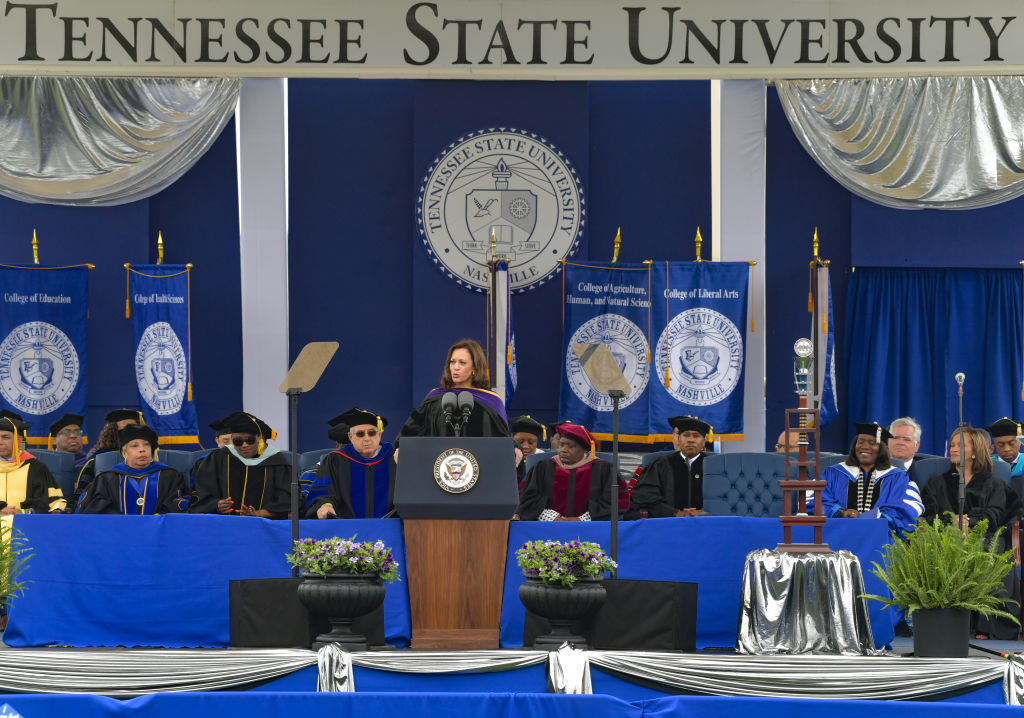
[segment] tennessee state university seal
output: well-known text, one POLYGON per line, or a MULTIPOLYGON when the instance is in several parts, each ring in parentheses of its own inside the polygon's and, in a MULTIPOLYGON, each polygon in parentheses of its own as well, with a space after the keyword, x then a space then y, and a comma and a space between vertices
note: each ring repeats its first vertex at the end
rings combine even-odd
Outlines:
POLYGON ((597 316, 582 324, 571 337, 565 359, 567 380, 576 396, 588 406, 597 411, 613 411, 613 399, 596 391, 572 349, 575 343, 607 345, 631 388, 631 392, 619 402, 620 410, 628 407, 640 397, 647 385, 649 376, 649 364, 647 360, 648 343, 641 329, 633 322, 621 315, 609 313, 597 316))
POLYGON ((655 356, 656 370, 660 377, 668 366, 670 379, 668 393, 681 402, 694 406, 706 406, 720 402, 733 391, 742 375, 744 352, 742 335, 730 318, 716 311, 703 308, 693 308, 679 313, 668 325, 658 340, 655 356))
POLYGON ((139 341, 135 357, 135 367, 137 383, 141 397, 158 415, 169 415, 180 411, 187 387, 187 364, 185 352, 173 328, 166 322, 155 322, 147 327, 139 341))
POLYGON ((77 387, 80 371, 79 357, 72 342, 65 333, 53 325, 41 320, 22 324, 13 329, 0 344, 0 393, 17 411, 35 415, 43 415, 54 411, 64 404, 77 387))
POLYGON ((416 211, 417 226, 422 240, 433 262, 448 276, 469 290, 484 291, 488 285, 487 263, 492 256, 491 237, 496 239, 495 255, 510 261, 509 280, 512 291, 521 292, 547 282, 562 268, 558 261, 573 253, 582 235, 585 205, 580 177, 564 153, 538 134, 516 128, 493 128, 473 132, 450 143, 429 167, 419 189, 416 211))

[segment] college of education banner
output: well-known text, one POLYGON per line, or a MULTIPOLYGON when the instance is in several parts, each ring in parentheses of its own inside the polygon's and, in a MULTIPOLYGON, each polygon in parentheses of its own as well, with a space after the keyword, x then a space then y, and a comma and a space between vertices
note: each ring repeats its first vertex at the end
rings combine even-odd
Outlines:
POLYGON ((609 347, 632 390, 620 403, 620 439, 644 443, 670 440, 668 416, 696 415, 713 426, 715 435, 728 439, 742 439, 743 429, 744 363, 749 273, 748 263, 692 262, 655 262, 643 265, 605 264, 566 264, 564 272, 564 316, 563 349, 566 369, 562 377, 558 418, 586 425, 602 440, 612 437, 612 400, 596 391, 582 370, 571 346, 577 343, 602 343, 609 347))
POLYGON ((126 303, 126 316, 131 316, 135 351, 133 363, 144 420, 159 434, 161 444, 198 444, 198 428, 191 387, 190 322, 190 265, 125 265, 128 272, 128 295, 126 303))
POLYGON ((0 265, 0 406, 21 415, 30 425, 28 443, 46 446, 49 426, 65 413, 86 414, 88 287, 89 265, 61 267, 0 265))

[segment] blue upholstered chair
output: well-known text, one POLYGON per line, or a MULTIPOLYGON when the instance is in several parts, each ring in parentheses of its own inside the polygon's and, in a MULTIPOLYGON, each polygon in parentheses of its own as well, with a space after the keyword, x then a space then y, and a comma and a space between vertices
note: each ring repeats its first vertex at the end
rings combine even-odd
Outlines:
POLYGON ((336 449, 330 448, 304 452, 299 455, 299 472, 300 474, 316 465, 325 455, 336 449))
POLYGON ((646 468, 653 460, 676 453, 675 450, 667 450, 669 451, 654 452, 648 453, 643 456, 641 460, 641 467, 646 468))
POLYGON ((951 464, 948 459, 939 457, 934 458, 920 459, 913 462, 910 469, 910 477, 917 485, 919 489, 923 492, 925 485, 930 477, 944 473, 949 470, 951 464))
POLYGON ((64 451, 33 449, 29 451, 48 468, 53 475, 66 500, 70 500, 73 496, 76 473, 74 466, 74 454, 64 451))
POLYGON ((124 459, 119 451, 106 451, 95 455, 95 466, 94 475, 97 476, 102 473, 111 469, 124 459))
POLYGON ((176 470, 188 479, 194 462, 194 452, 160 448, 158 456, 158 461, 176 470))
POLYGON ((783 499, 779 481, 785 474, 785 456, 777 453, 731 453, 727 454, 712 454, 705 457, 703 486, 704 510, 713 515, 727 515, 757 517, 770 517, 783 515, 783 499))

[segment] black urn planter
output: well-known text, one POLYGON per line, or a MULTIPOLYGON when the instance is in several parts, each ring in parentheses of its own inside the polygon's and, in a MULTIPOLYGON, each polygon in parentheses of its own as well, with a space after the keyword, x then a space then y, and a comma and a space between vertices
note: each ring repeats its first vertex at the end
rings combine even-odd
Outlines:
POLYGON ((914 657, 967 657, 969 652, 970 628, 970 612, 963 609, 944 608, 940 609, 919 609, 912 612, 914 657))
POLYGON ((305 577, 298 587, 298 597, 311 613, 327 617, 332 627, 332 631, 317 636, 312 646, 315 651, 329 643, 338 643, 347 651, 368 650, 367 638, 352 631, 353 620, 373 611, 384 601, 385 587, 378 576, 365 574, 329 573, 326 578, 305 577))
POLYGON ((551 633, 537 636, 533 648, 546 649, 555 649, 566 641, 579 649, 587 649, 586 638, 572 632, 572 623, 587 618, 596 612, 606 599, 606 590, 601 581, 601 577, 579 577, 571 587, 558 584, 547 584, 538 578, 527 576, 525 582, 519 586, 519 597, 525 608, 547 620, 551 626, 551 633))

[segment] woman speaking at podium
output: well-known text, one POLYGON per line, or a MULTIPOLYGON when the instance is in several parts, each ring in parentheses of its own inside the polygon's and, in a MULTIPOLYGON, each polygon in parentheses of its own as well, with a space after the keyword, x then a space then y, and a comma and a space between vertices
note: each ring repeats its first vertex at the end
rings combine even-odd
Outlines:
POLYGON ((400 431, 399 439, 406 436, 430 436, 505 437, 510 436, 507 418, 502 398, 497 394, 489 390, 487 363, 482 347, 474 340, 464 339, 451 346, 448 350, 440 387, 431 390, 409 417, 400 431), (470 396, 473 400, 471 410, 467 400, 470 396), (461 393, 469 396, 460 398, 461 393), (447 394, 454 394, 454 399, 447 394))

